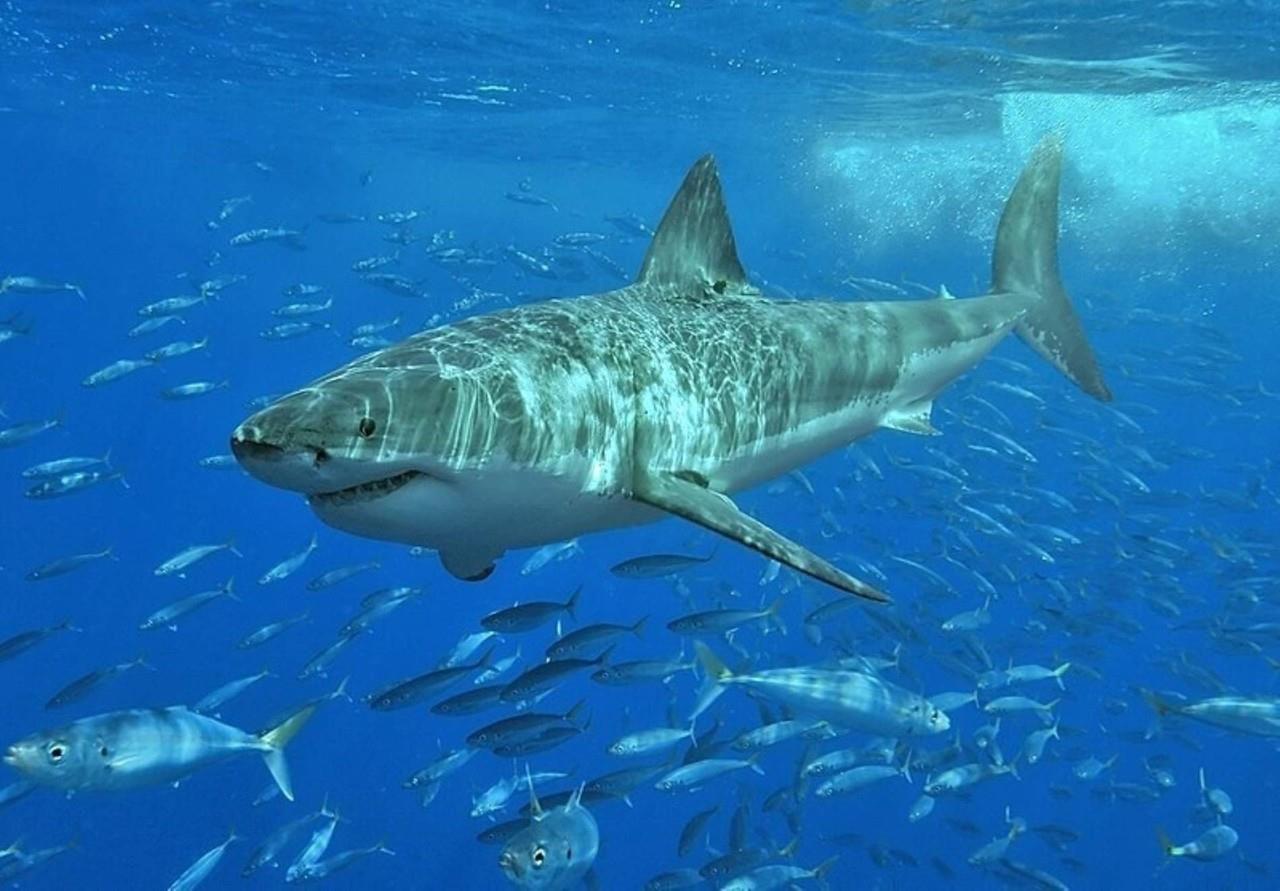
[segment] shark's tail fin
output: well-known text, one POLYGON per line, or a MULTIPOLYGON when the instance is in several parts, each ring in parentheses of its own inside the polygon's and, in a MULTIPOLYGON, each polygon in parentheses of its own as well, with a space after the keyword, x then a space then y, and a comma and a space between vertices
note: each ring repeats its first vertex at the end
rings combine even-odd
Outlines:
POLYGON ((1039 298, 1016 327, 1020 337, 1084 391, 1101 401, 1110 401, 1111 394, 1068 295, 1060 279, 1057 258, 1059 185, 1061 174, 1062 145, 1059 137, 1052 135, 1041 141, 1019 178, 1005 206, 997 231, 993 263, 993 292, 1024 292, 1039 298))

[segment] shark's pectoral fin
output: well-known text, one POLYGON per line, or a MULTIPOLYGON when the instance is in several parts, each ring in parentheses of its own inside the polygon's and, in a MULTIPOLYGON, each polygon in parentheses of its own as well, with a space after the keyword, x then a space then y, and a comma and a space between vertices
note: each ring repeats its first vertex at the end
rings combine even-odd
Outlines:
POLYGON ((495 568, 495 561, 502 554, 485 553, 463 550, 441 550, 439 556, 442 564, 447 571, 456 578, 466 581, 482 581, 490 576, 495 568))
POLYGON ((880 426, 902 432, 918 435, 936 436, 941 434, 931 423, 932 401, 920 403, 890 412, 883 419, 880 426))
POLYGON ((742 511, 726 496, 707 487, 703 478, 691 473, 651 472, 637 475, 633 483, 632 499, 686 519, 729 538, 796 570, 854 595, 878 602, 887 602, 891 599, 879 590, 851 576, 742 511))

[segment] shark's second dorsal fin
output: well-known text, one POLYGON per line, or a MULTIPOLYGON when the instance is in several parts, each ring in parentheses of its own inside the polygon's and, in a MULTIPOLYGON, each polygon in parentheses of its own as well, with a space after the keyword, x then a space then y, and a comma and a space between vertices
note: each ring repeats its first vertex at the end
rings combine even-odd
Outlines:
POLYGON ((662 284, 684 284, 701 281, 720 293, 729 286, 746 282, 746 275, 739 261, 714 159, 710 154, 699 159, 689 171, 662 219, 645 257, 638 279, 641 283, 662 284))

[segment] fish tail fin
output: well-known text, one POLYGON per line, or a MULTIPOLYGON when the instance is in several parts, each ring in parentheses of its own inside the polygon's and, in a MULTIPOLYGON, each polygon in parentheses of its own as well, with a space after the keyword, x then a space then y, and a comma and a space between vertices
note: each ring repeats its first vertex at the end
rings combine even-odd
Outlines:
POLYGON ((220 589, 223 595, 240 603, 240 598, 235 592, 234 588, 235 578, 231 576, 221 587, 220 589))
POLYGON ((566 723, 576 726, 578 726, 585 712, 587 701, 581 698, 563 717, 566 723))
POLYGON ((308 705, 288 717, 276 726, 264 732, 259 738, 267 747, 262 754, 267 767, 280 790, 287 800, 294 801, 294 796, 287 763, 284 757, 284 748, 303 727, 314 713, 315 705, 308 705))
POLYGON ((341 698, 345 699, 349 702, 354 701, 347 690, 347 687, 350 680, 350 675, 344 677, 337 687, 326 697, 330 701, 341 698))
POLYGON ((1065 685, 1062 679, 1064 674, 1070 669, 1072 663, 1068 661, 1063 663, 1053 670, 1053 675, 1057 684, 1061 690, 1065 690, 1065 685))
POLYGON ((1198 772, 1199 784, 1199 789, 1203 796, 1207 791, 1204 767, 1200 767, 1198 772))
POLYGON ((997 229, 993 261, 993 291, 1030 294, 1038 298, 1018 323, 1016 330, 1021 339, 1089 395, 1104 402, 1113 398, 1076 312, 1060 278, 1057 259, 1059 189, 1062 163, 1062 138, 1050 135, 1037 146, 1008 198, 997 229))
POLYGON ((787 632, 787 628, 781 617, 781 611, 784 600, 783 596, 779 596, 770 605, 766 611, 766 616, 769 622, 779 630, 784 636, 787 632))
POLYGON ((237 549, 235 537, 231 537, 224 543, 227 550, 239 557, 244 557, 243 553, 237 549))
POLYGON ((754 753, 746 759, 746 763, 749 769, 761 776, 766 775, 763 769, 758 763, 761 756, 760 752, 754 753))
POLYGON ((159 670, 147 660, 145 653, 140 655, 131 663, 135 667, 139 667, 154 672, 159 670))
POLYGON ((1139 688, 1139 693, 1155 713, 1152 723, 1145 732, 1145 738, 1149 740, 1161 735, 1163 731, 1163 719, 1169 715, 1177 713, 1177 707, 1154 691, 1147 688, 1139 688))
POLYGON ((564 606, 566 612, 577 622, 576 611, 580 595, 583 587, 579 584, 575 589, 564 606))
POLYGON ((700 641, 695 641, 694 646, 697 657, 709 680, 719 685, 731 680, 734 674, 719 658, 712 650, 700 641))
POLYGON ((630 626, 630 630, 637 638, 643 638, 643 630, 645 625, 649 618, 649 616, 647 615, 642 617, 630 626))
POLYGON ((1166 858, 1174 856, 1173 851, 1175 846, 1171 839, 1163 828, 1159 826, 1155 829, 1158 842, 1166 858))
POLYGON ((827 875, 839 859, 839 855, 835 855, 822 862, 812 870, 812 877, 818 885, 819 888, 826 889, 830 889, 826 879, 827 875))

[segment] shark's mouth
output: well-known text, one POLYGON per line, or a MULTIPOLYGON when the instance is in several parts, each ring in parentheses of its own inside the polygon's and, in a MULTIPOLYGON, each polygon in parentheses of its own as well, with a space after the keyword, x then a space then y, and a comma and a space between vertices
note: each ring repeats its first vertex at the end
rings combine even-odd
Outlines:
POLYGON ((314 494, 309 496, 311 501, 326 506, 337 507, 377 500, 385 497, 401 489, 415 479, 427 475, 419 471, 410 469, 392 476, 362 483, 332 492, 314 494))

